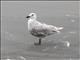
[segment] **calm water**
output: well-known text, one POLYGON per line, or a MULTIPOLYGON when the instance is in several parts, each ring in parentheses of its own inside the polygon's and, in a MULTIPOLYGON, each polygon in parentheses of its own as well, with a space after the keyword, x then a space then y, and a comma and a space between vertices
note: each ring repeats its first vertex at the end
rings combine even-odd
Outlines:
MULTIPOLYGON (((50 8, 50 6, 52 6, 52 5, 46 7, 45 6, 48 5, 48 3, 45 3, 44 6, 41 6, 41 4, 39 4, 40 7, 37 6, 35 8, 37 8, 38 7, 38 9, 41 9, 41 11, 40 12, 42 11, 42 12, 45 11, 45 13, 43 13, 43 14, 42 13, 38 13, 38 19, 40 22, 44 22, 48 24, 55 25, 55 26, 63 26, 65 28, 61 32, 60 34, 55 34, 55 35, 52 35, 47 37, 42 40, 42 45, 41 46, 36 46, 34 45, 34 42, 38 42, 38 39, 36 37, 34 37, 32 35, 29 34, 28 30, 27 30, 27 20, 25 19, 26 14, 22 14, 22 12, 25 12, 23 10, 21 10, 18 12, 18 10, 17 11, 15 11, 15 13, 14 12, 12 14, 11 13, 8 14, 8 16, 7 16, 7 11, 6 10, 9 10, 10 9, 10 5, 7 4, 8 2, 7 3, 3 3, 3 11, 5 11, 2 13, 3 15, 2 15, 2 23, 1 23, 1 29, 2 31, 1 31, 1 55, 2 55, 2 60, 5 60, 5 59, 14 59, 15 60, 19 59, 19 60, 42 60, 43 59, 43 60, 46 60, 47 59, 47 60, 50 60, 50 59, 53 60, 53 59, 61 59, 62 60, 63 59, 64 60, 65 59, 66 60, 66 59, 74 59, 74 60, 79 58, 79 44, 80 42, 79 42, 79 16, 78 16, 78 13, 76 12, 77 10, 75 9, 76 8, 76 3, 74 3, 74 4, 72 2, 71 5, 73 4, 75 7, 72 7, 72 6, 69 7, 69 6, 65 6, 69 4, 67 2, 66 5, 64 6, 64 7, 62 7, 65 4, 61 3, 58 5, 58 3, 53 4, 53 5, 56 5, 53 7, 54 8, 53 10, 54 10, 54 9, 57 10, 58 8, 55 9, 55 6, 57 6, 60 7, 61 4, 61 9, 59 8, 60 10, 59 12, 56 11, 57 12, 53 11, 53 13, 55 12, 55 14, 48 15, 48 13, 50 14, 51 12, 50 13, 48 12, 47 14, 46 11, 48 11, 48 10, 46 10, 47 9, 47 7, 49 7, 52 12, 51 8, 50 8), (66 9, 69 9, 70 8, 70 9, 73 9, 75 13, 74 14, 69 10, 67 11, 67 10, 64 10, 64 7, 66 7, 66 9), (71 45, 70 45, 70 47, 67 47, 66 44, 64 41, 69 41, 71 45), (6 6, 7 5, 8 8, 5 8, 6 6), (61 10, 63 10, 63 14, 61 10), (18 15, 16 15, 16 12, 18 15), (59 13, 62 13, 61 15, 59 13), (4 9, 6 9, 6 10, 4 10, 4 9), (6 14, 4 12, 6 12, 6 14), (20 15, 20 14, 22 14, 22 15, 20 15), (45 7, 45 8, 42 7, 45 7), (75 4, 75 5, 74 4, 75 4), (9 7, 8 6, 9 6, 9 7), (46 8, 46 9, 45 9, 46 8), (62 9, 63 8, 63 9, 62 9), (61 11, 61 12, 60 11, 61 11), (18 12, 18 13, 17 13, 18 12), (21 13, 20 13, 21 12, 21 13), (65 12, 65 13, 64 13, 65 12), (19 14, 18 13, 19 13, 19 14), (42 15, 41 15, 42 14, 42 15), (15 15, 16 15, 16 16, 15 15), (23 16, 22 15, 23 15, 23 16), (22 16, 22 17, 21 16, 22 16)), ((21 8, 21 9, 25 7, 22 7, 23 5, 20 5, 19 4, 15 6, 19 6, 19 8, 21 8), (20 6, 21 6, 21 7, 20 6)), ((24 5, 25 6, 25 4, 27 5, 29 5, 30 3, 26 4, 27 2, 26 2, 24 5)), ((14 3, 12 4, 10 2, 11 6, 13 6, 14 5, 14 3)), ((27 12, 27 15, 29 12, 32 12, 32 11, 29 11, 27 12)), ((36 4, 34 5, 34 3, 33 3, 34 6, 33 6, 34 7, 35 5, 38 5, 38 4, 36 4)), ((10 12, 13 11, 11 8, 10 12)), ((51 4, 50 2, 49 4, 51 4)), ((29 7, 27 6, 27 7, 29 7)), ((21 4, 21 3, 20 3, 21 4)), ((23 4, 23 3, 22 3, 23 4)), ((70 3, 69 3, 70 4, 70 3)), ((43 5, 43 4, 42 4, 43 5)), ((31 7, 31 6, 30 6, 31 7)), ((11 7, 12 8, 12 7, 11 7)), ((13 7, 14 8, 14 7, 13 7)), ((15 9, 16 10, 16 9, 15 9)), ((37 13, 37 12, 36 12, 37 13)))

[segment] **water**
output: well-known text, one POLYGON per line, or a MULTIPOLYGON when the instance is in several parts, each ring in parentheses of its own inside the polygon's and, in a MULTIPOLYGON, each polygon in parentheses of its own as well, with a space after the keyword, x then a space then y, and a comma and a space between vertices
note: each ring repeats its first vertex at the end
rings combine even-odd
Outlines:
MULTIPOLYGON (((34 42, 37 42, 38 40, 37 38, 30 35, 27 29, 27 22, 24 16, 27 16, 24 14, 25 15, 21 17, 20 17, 21 15, 18 16, 17 14, 16 18, 13 13, 11 17, 10 15, 11 15, 10 13, 9 16, 8 16, 3 13, 2 19, 1 30, 2 30, 1 33, 1 56, 2 60, 44 60, 48 59, 46 60, 60 59, 58 60, 62 59, 60 60, 64 59, 62 60, 70 59, 74 60, 79 58, 79 42, 80 44, 79 39, 79 27, 78 29, 79 23, 79 17, 75 14, 68 14, 67 12, 72 12, 70 11, 62 10, 64 11, 67 13, 65 14, 62 13, 59 17, 58 15, 59 11, 58 13, 56 12, 58 14, 54 14, 54 18, 53 16, 52 18, 53 15, 47 15, 46 10, 44 14, 43 12, 44 15, 40 17, 39 15, 38 19, 39 21, 44 22, 48 24, 51 24, 57 26, 62 26, 65 28, 60 32, 62 33, 53 35, 47 37, 42 40, 42 45, 38 46, 36 46, 35 47, 34 42), (66 41, 70 42, 70 46, 68 48, 65 42, 66 41)), ((42 10, 40 11, 45 10, 45 8, 36 6, 37 7, 41 9, 42 10)), ((67 10, 69 8, 73 9, 73 7, 69 7, 68 5, 68 8, 66 7, 67 10)), ((75 10, 74 8, 74 12, 76 12, 75 10)), ((18 11, 19 10, 15 11, 16 12, 18 12, 18 11)), ((21 9, 21 13, 23 12, 21 9)), ((41 16, 42 12, 41 14, 39 13, 37 13, 40 14, 41 16)), ((47 4, 43 5, 46 6, 46 5, 47 4)), ((5 11, 6 13, 8 12, 6 11, 5 11)), ((56 3, 55 5, 57 5, 56 3)), ((3 6, 5 6, 4 4, 3 6)), ((54 10, 53 12, 55 12, 54 10)), ((49 7, 50 9, 50 6, 49 7)), ((22 7, 21 8, 22 10, 22 7)), ((7 8, 6 9, 7 11, 7 8)), ((20 13, 20 10, 19 12, 20 13)))

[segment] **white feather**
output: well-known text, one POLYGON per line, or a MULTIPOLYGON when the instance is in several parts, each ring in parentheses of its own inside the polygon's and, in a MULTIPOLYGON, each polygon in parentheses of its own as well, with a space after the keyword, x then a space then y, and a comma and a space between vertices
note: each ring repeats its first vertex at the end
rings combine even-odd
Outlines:
MULTIPOLYGON (((36 17, 36 14, 35 13, 31 13, 29 15, 30 17, 28 21, 28 29, 30 32, 33 31, 33 29, 35 29, 35 31, 37 31, 36 34, 40 32, 40 34, 44 34, 46 36, 49 34, 49 35, 54 34, 54 32, 60 33, 60 30, 62 30, 63 29, 63 27, 57 27, 52 25, 48 25, 48 24, 42 23, 36 20, 37 17, 36 17), (43 33, 43 30, 45 30, 43 33), (44 32, 47 31, 47 33, 44 32), (33 16, 32 15, 33 15, 33 16), (42 32, 41 31, 42 31, 42 32)), ((35 32, 34 33, 33 35, 35 35, 35 32)))

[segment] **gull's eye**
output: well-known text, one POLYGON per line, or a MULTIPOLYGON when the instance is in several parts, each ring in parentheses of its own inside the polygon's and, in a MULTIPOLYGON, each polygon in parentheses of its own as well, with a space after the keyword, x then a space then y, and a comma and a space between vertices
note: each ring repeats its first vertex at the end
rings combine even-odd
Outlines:
POLYGON ((32 15, 33 17, 33 14, 32 15))

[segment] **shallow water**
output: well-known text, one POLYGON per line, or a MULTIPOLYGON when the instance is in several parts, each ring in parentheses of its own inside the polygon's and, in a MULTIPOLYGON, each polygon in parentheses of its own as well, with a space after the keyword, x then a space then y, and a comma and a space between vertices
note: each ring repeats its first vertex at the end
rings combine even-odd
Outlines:
MULTIPOLYGON (((38 39, 34 37, 29 34, 27 30, 27 24, 23 24, 25 23, 21 20, 13 21, 15 20, 9 20, 5 21, 5 18, 2 22, 2 30, 3 28, 2 35, 2 42, 1 40, 2 46, 1 44, 2 57, 3 59, 7 58, 14 59, 20 59, 25 60, 27 58, 31 58, 29 59, 35 58, 33 59, 37 58, 35 59, 40 58, 38 59, 43 58, 52 58, 50 59, 55 58, 68 58, 66 59, 71 58, 79 58, 79 38, 78 34, 79 30, 78 32, 78 27, 75 27, 78 25, 77 22, 78 24, 77 19, 74 25, 73 22, 68 21, 70 22, 68 23, 71 23, 69 27, 69 24, 65 26, 65 25, 63 26, 64 28, 61 32, 60 34, 50 35, 52 36, 47 37, 42 40, 42 45, 38 46, 36 46, 35 47, 34 42, 39 42, 36 40, 38 39), (66 43, 65 42, 65 41, 69 41, 70 43, 70 47, 67 47, 66 43), (19 57, 21 56, 24 58, 19 57)), ((63 19, 62 22, 63 23, 64 23, 63 19)))
MULTIPOLYGON (((53 18, 53 15, 49 15, 49 16, 45 14, 44 16, 41 16, 43 18, 40 18, 40 16, 38 18, 39 21, 44 22, 48 24, 51 24, 57 26, 62 26, 65 28, 60 32, 62 33, 53 35, 47 37, 42 40, 42 45, 38 46, 36 46, 35 47, 34 42, 38 42, 38 39, 37 38, 30 35, 27 28, 27 20, 26 22, 25 17, 21 17, 17 16, 16 17, 12 15, 12 16, 13 17, 2 14, 5 16, 2 16, 1 31, 2 29, 1 34, 1 56, 2 60, 50 60, 57 59, 61 60, 59 59, 64 60, 77 60, 79 57, 79 42, 80 44, 79 39, 79 17, 75 14, 69 14, 66 12, 72 12, 70 11, 66 11, 65 9, 66 13, 65 15, 60 14, 62 15, 58 14, 61 16, 56 16, 58 15, 57 13, 55 17, 55 13, 53 18), (68 47, 67 48, 67 44, 64 42, 66 41, 70 42, 70 46, 68 47)), ((42 7, 39 7, 44 10, 46 10, 42 7)), ((69 7, 72 8, 74 7, 69 7)), ((45 5, 46 7, 46 4, 45 5)))

